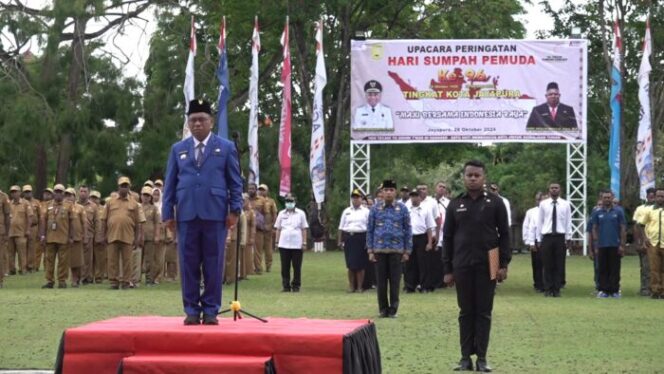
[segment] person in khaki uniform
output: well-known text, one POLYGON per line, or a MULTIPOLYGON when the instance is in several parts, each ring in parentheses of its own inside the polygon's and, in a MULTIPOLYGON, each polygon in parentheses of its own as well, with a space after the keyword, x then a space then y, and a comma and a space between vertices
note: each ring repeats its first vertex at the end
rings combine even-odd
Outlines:
POLYGON ((132 262, 132 249, 142 246, 142 233, 141 227, 145 220, 140 204, 134 198, 129 195, 130 189, 130 181, 128 177, 119 177, 118 182, 118 196, 109 200, 106 204, 104 216, 105 234, 107 245, 108 277, 111 284, 110 289, 131 288, 132 262), (122 276, 120 276, 118 266, 121 260, 122 267, 122 276))
POLYGON ((10 189, 11 203, 11 211, 8 237, 9 237, 8 245, 9 253, 9 274, 13 275, 17 273, 16 266, 16 257, 18 257, 18 274, 23 274, 27 273, 27 242, 30 235, 30 229, 32 225, 33 214, 32 207, 28 202, 20 197, 20 190, 19 186, 12 186, 10 189))
POLYGON ((7 239, 9 227, 11 208, 8 195, 1 191, 0 192, 0 288, 2 288, 5 274, 8 260, 7 259, 8 255, 7 246, 7 239))
POLYGON ((39 226, 42 221, 42 216, 45 212, 49 203, 49 202, 53 200, 53 190, 50 188, 45 188, 42 194, 43 199, 40 203, 39 215, 40 213, 39 221, 37 238, 37 242, 35 252, 35 271, 39 271, 42 264, 43 258, 45 251, 45 244, 39 240, 39 232, 41 232, 41 228, 39 226))
POLYGON ((243 232, 247 234, 243 236, 244 243, 241 246, 241 254, 240 279, 246 279, 248 275, 253 274, 253 252, 252 250, 255 244, 256 234, 255 214, 252 205, 248 198, 245 197, 243 207, 243 214, 246 218, 246 230, 243 226, 243 232))
POLYGON ((150 285, 154 284, 154 275, 161 273, 156 269, 160 267, 163 269, 163 247, 161 241, 161 216, 160 212, 154 204, 152 195, 153 189, 148 186, 144 186, 141 191, 141 203, 146 220, 143 226, 144 239, 143 252, 143 260, 146 276, 146 284, 150 285))
POLYGON ((69 271, 69 246, 73 242, 72 235, 73 207, 71 203, 64 200, 64 193, 65 189, 63 185, 58 184, 53 187, 54 192, 52 201, 50 201, 42 215, 42 221, 40 225, 40 241, 46 243, 44 262, 45 276, 47 283, 41 287, 45 289, 52 289, 54 286, 54 277, 56 258, 58 263, 57 268, 58 288, 66 288, 66 281, 69 271))
POLYGON ((94 240, 99 220, 98 205, 90 199, 90 189, 85 185, 81 185, 79 188, 79 194, 78 205, 82 206, 85 212, 86 222, 86 229, 84 233, 83 256, 83 265, 81 271, 81 283, 85 285, 93 283, 93 275, 94 240))
POLYGON ((95 226, 93 250, 93 269, 92 271, 94 279, 94 283, 101 284, 104 278, 107 278, 107 257, 105 240, 104 235, 104 221, 101 220, 104 213, 105 207, 102 203, 101 194, 97 191, 93 190, 90 194, 90 199, 97 207, 97 213, 96 211, 97 221, 95 226))
MULTIPOLYGON (((261 234, 256 237, 253 253, 254 255, 254 273, 260 275, 264 270, 263 265, 264 257, 267 261, 268 254, 264 250, 264 245, 263 240, 265 231, 270 230, 265 224, 264 218, 266 213, 265 209, 266 201, 263 197, 257 195, 257 186, 254 182, 248 184, 247 190, 249 199, 253 207, 257 231, 261 234)), ((271 259, 271 251, 269 255, 271 259)))
MULTIPOLYGON (((155 286, 161 283, 165 269, 165 255, 167 248, 167 239, 172 242, 172 238, 168 239, 166 227, 159 221, 158 229, 155 234, 154 243, 155 241, 155 247, 154 254, 151 261, 152 261, 149 268, 147 268, 146 279, 149 276, 150 281, 149 286, 155 286)), ((159 216, 159 220, 161 220, 161 208, 154 203, 154 198, 155 194, 154 191, 159 191, 156 187, 153 191, 153 205, 154 205, 159 216)))
POLYGON ((645 209, 641 214, 639 224, 643 225, 645 237, 644 243, 647 251, 647 256, 650 267, 650 282, 651 298, 656 299, 664 299, 664 188, 656 188, 655 197, 655 204, 645 209))
POLYGON ((73 242, 70 245, 70 254, 69 258, 70 262, 71 278, 71 287, 76 288, 80 287, 82 276, 82 269, 84 265, 84 246, 88 243, 87 230, 87 220, 85 207, 76 202, 76 192, 74 188, 67 188, 65 191, 65 199, 72 204, 72 223, 71 234, 73 242))
POLYGON ((179 260, 177 250, 177 238, 176 231, 173 231, 164 225, 163 225, 165 232, 165 240, 164 244, 165 250, 164 263, 165 261, 165 279, 170 282, 174 282, 177 280, 179 271, 179 260))
POLYGON ((228 285, 235 283, 236 273, 237 246, 238 236, 238 229, 241 230, 242 237, 240 240, 240 257, 243 251, 243 238, 245 237, 246 221, 246 217, 244 213, 241 213, 238 226, 229 229, 226 238, 226 247, 224 265, 223 283, 228 285))
POLYGON ((41 219, 40 215, 41 211, 41 202, 37 199, 33 197, 33 190, 31 185, 25 185, 22 187, 23 197, 31 206, 34 216, 31 221, 30 234, 28 238, 26 249, 27 251, 27 269, 29 273, 31 273, 39 268, 39 265, 36 261, 36 254, 39 241, 38 240, 39 223, 41 219))
POLYGON ((257 237, 260 233, 264 255, 265 253, 266 271, 270 272, 273 260, 272 253, 274 246, 274 232, 273 228, 278 212, 275 200, 269 197, 269 190, 267 184, 261 184, 258 188, 258 195, 265 199, 264 212, 264 230, 260 232, 257 232, 257 237))

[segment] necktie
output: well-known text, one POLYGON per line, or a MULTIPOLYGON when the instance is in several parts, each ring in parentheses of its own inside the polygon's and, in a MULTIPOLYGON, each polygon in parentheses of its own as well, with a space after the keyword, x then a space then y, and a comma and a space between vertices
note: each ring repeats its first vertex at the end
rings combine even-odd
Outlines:
POLYGON ((196 158, 197 166, 200 167, 202 163, 203 157, 203 152, 204 144, 201 142, 197 145, 196 150, 196 158))
POLYGON ((557 234, 557 211, 556 207, 557 205, 557 201, 555 200, 552 201, 553 206, 552 213, 552 228, 551 233, 553 234, 557 234))
POLYGON ((557 120, 556 119, 557 108, 555 107, 553 108, 552 109, 552 113, 551 113, 553 121, 557 120))
POLYGON ((372 107, 372 112, 375 112, 375 107, 372 107))

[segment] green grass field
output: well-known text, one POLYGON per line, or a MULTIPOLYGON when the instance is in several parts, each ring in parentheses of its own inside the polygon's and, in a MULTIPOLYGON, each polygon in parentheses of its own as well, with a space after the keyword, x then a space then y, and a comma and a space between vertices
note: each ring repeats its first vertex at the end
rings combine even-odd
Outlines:
MULTIPOLYGON (((529 255, 515 255, 507 282, 499 287, 495 301, 489 357, 490 364, 499 372, 664 372, 660 351, 664 346, 664 300, 654 300, 638 296, 638 262, 635 256, 623 259, 622 276, 623 299, 596 299, 592 297, 592 263, 586 258, 572 257, 567 260, 567 287, 559 299, 546 298, 532 291, 529 255)), ((174 283, 125 291, 110 291, 107 285, 95 285, 78 289, 42 290, 43 272, 35 274, 9 277, 0 291, 0 368, 53 368, 60 337, 64 329, 93 321, 124 315, 182 315, 179 286, 174 283)), ((450 371, 459 358, 456 297, 453 290, 442 290, 432 294, 402 294, 398 319, 376 319, 384 373, 437 373, 450 371)), ((304 256, 302 293, 281 294, 278 261, 274 272, 241 283, 240 300, 244 308, 262 316, 299 317, 334 319, 373 319, 377 317, 376 293, 346 294, 344 258, 341 252, 309 253, 304 256)), ((232 288, 226 287, 224 293, 225 303, 232 298, 232 288)))

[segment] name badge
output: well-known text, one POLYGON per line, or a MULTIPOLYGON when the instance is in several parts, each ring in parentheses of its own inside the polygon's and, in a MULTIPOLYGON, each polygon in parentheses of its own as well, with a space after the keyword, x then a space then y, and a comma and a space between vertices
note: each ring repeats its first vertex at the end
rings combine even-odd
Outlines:
POLYGON ((57 231, 57 223, 55 222, 54 221, 51 225, 51 230, 55 231, 56 229, 57 231))
POLYGON ((460 208, 456 209, 456 212, 463 212, 467 211, 467 208, 460 208))

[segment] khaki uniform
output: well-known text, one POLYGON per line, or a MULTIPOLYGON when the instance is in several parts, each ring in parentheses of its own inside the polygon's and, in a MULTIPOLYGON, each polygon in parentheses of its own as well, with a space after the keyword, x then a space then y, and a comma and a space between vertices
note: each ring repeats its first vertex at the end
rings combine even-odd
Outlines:
POLYGON ((103 279, 107 278, 107 245, 105 241, 105 218, 104 214, 105 210, 105 206, 99 205, 97 208, 97 223, 95 227, 93 250, 94 252, 93 256, 94 278, 94 283, 102 283, 103 279))
POLYGON ((10 220, 8 237, 9 263, 10 274, 16 273, 16 257, 18 256, 19 273, 22 274, 27 271, 27 242, 30 235, 31 221, 34 216, 31 204, 22 198, 17 201, 12 200, 10 204, 11 208, 10 220))
POLYGON ((149 265, 146 269, 146 279, 153 283, 158 284, 160 283, 164 275, 165 263, 165 255, 168 243, 167 240, 172 242, 172 238, 168 239, 166 234, 167 230, 164 224, 161 223, 161 217, 160 208, 155 205, 155 212, 159 215, 158 228, 155 234, 154 241, 154 252, 150 260, 149 265))
POLYGON ((84 263, 83 252, 83 242, 86 235, 87 227, 87 220, 85 207, 77 203, 72 203, 72 211, 71 236, 73 241, 70 245, 70 266, 72 277, 71 283, 75 286, 79 284, 81 280, 82 268, 84 263))
MULTIPOLYGON (((155 261, 156 252, 159 251, 162 253, 157 254, 163 258, 163 253, 161 242, 161 216, 159 211, 156 206, 152 204, 142 206, 146 220, 143 226, 143 235, 144 239, 143 248, 143 267, 145 268, 146 278, 146 283, 151 283, 153 278, 151 276, 152 272, 156 272, 153 266, 158 266, 155 261)), ((140 282, 141 266, 140 261, 137 266, 136 262, 133 264, 134 270, 134 275, 133 280, 135 283, 140 282)), ((160 266, 163 268, 163 259, 160 266)))
POLYGON ((164 245, 165 247, 165 256, 164 258, 166 271, 165 278, 170 281, 174 281, 177 280, 179 272, 179 261, 177 249, 177 235, 172 231, 164 226, 165 232, 165 236, 166 240, 164 245))
POLYGON ((27 240, 27 267, 28 271, 36 271, 40 265, 37 261, 36 255, 39 244, 38 236, 39 232, 39 224, 41 221, 41 202, 35 198, 26 201, 31 205, 34 216, 31 222, 30 234, 27 240))
POLYGON ((653 296, 664 296, 664 207, 652 206, 645 209, 641 214, 639 224, 645 225, 644 229, 645 235, 648 242, 647 251, 647 256, 650 267, 650 288, 653 296))
MULTIPOLYGON (((238 227, 244 232, 246 225, 246 217, 244 213, 242 213, 239 218, 237 226, 227 232, 225 248, 223 282, 226 284, 230 284, 234 283, 236 275, 237 244, 238 236, 238 227)), ((240 253, 242 253, 244 249, 240 248, 240 253)))
POLYGON ((83 208, 85 212, 86 222, 87 228, 84 233, 83 254, 83 265, 81 271, 81 279, 85 282, 90 284, 93 280, 93 271, 94 243, 97 227, 99 223, 99 212, 98 214, 99 207, 92 201, 89 200, 84 203, 79 203, 83 208))
POLYGON ((0 285, 2 285, 5 273, 8 272, 8 260, 7 237, 9 221, 9 217, 11 213, 11 208, 8 195, 0 191, 0 285))
POLYGON ((39 233, 44 231, 44 229, 40 227, 43 220, 42 218, 46 213, 47 208, 50 201, 40 201, 39 219, 38 232, 37 237, 37 241, 35 251, 35 271, 38 271, 42 264, 43 259, 45 252, 45 246, 46 246, 45 242, 41 242, 39 239, 39 233))
POLYGON ((255 268, 258 273, 262 272, 263 266, 262 268, 263 256, 265 259, 265 271, 270 272, 273 260, 273 227, 277 214, 278 214, 275 201, 268 197, 260 197, 260 201, 258 198, 252 200, 254 211, 263 215, 264 226, 256 228, 255 253, 254 258, 255 264, 255 268))
POLYGON ((104 213, 106 230, 105 235, 107 243, 108 276, 112 286, 117 286, 121 284, 125 287, 129 286, 131 281, 132 269, 132 251, 136 239, 139 235, 141 227, 139 226, 146 220, 142 209, 139 203, 133 198, 128 196, 124 198, 118 196, 110 199, 106 205, 104 213), (120 276, 118 267, 121 263, 122 269, 122 276, 120 276))
POLYGON ((54 276, 56 256, 58 261, 57 270, 58 283, 65 284, 69 271, 69 258, 70 242, 74 217, 73 212, 73 205, 71 202, 63 201, 59 203, 53 200, 49 202, 46 210, 42 216, 42 222, 41 226, 44 231, 45 241, 46 242, 44 264, 46 281, 50 284, 54 284, 54 276))
POLYGON ((241 252, 242 254, 240 272, 240 278, 245 280, 248 275, 253 274, 254 265, 253 264, 253 251, 257 234, 256 229, 255 214, 252 208, 245 210, 243 214, 246 216, 246 227, 244 241, 245 239, 244 247, 241 246, 241 252))

